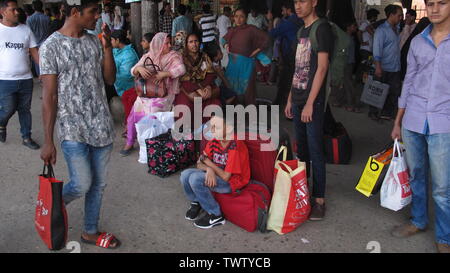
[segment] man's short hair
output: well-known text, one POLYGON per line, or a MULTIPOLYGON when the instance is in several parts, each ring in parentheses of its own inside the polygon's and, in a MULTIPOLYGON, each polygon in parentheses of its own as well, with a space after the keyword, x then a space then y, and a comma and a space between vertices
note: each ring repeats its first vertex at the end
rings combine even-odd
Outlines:
POLYGON ((211 8, 209 4, 204 4, 202 8, 203 12, 206 13, 210 13, 211 12, 211 8))
POLYGON ((223 9, 223 12, 226 13, 226 12, 231 13, 232 11, 231 7, 227 6, 226 5, 223 9))
POLYGON ((17 4, 17 0, 4 0, 0 1, 0 8, 7 8, 10 2, 13 2, 17 4))
POLYGON ((295 10, 295 6, 293 0, 284 0, 282 4, 282 8, 283 7, 287 9, 290 9, 293 13, 295 10))
POLYGON ((406 13, 407 14, 408 14, 414 17, 415 19, 417 16, 417 12, 416 11, 412 9, 408 9, 406 13))
POLYGON ((32 6, 35 11, 37 11, 42 12, 43 10, 43 3, 39 0, 35 0, 32 2, 32 6))
POLYGON ((398 9, 399 10, 403 11, 402 7, 398 5, 391 4, 385 7, 387 8, 384 9, 386 16, 386 18, 388 18, 392 15, 397 13, 398 9))
POLYGON ((366 15, 367 19, 374 18, 372 17, 376 17, 381 13, 376 9, 372 8, 366 11, 366 15))
POLYGON ((63 2, 65 15, 66 17, 70 17, 71 15, 71 11, 73 8, 77 8, 79 12, 81 12, 86 8, 92 6, 98 5, 98 0, 79 0, 80 5, 68 5, 70 4, 66 0, 63 2))
POLYGON ((187 7, 183 4, 180 4, 177 9, 178 13, 181 15, 185 15, 187 11, 187 7))

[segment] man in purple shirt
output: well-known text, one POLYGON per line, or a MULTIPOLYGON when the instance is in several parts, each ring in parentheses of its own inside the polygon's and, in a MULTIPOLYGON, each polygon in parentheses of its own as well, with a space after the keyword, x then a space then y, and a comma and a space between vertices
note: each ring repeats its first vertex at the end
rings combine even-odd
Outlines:
POLYGON ((411 222, 403 226, 398 227, 391 233, 396 237, 405 238, 425 230, 428 224, 428 179, 430 173, 432 178, 432 195, 434 200, 435 216, 435 232, 438 251, 442 253, 450 253, 450 0, 425 0, 428 16, 432 24, 412 40, 411 47, 408 54, 408 66, 401 97, 399 99, 399 109, 392 134, 393 138, 403 139, 406 149, 406 159, 409 170, 412 195, 411 222))

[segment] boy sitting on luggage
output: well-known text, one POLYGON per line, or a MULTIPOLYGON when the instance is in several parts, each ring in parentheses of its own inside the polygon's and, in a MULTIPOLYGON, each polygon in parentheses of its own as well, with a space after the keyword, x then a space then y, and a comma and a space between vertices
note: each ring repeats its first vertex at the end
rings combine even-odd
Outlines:
POLYGON ((191 202, 190 208, 187 212, 185 218, 189 220, 195 220, 194 226, 205 229, 218 225, 225 224, 225 220, 222 215, 220 207, 218 203, 214 198, 212 192, 223 193, 230 193, 242 188, 247 185, 250 179, 250 167, 248 150, 244 142, 236 139, 233 135, 233 126, 225 122, 224 118, 215 116, 210 120, 211 126, 211 131, 214 137, 206 146, 197 163, 197 168, 185 169, 181 174, 180 180, 187 197, 191 202), (202 209, 207 213, 202 217, 198 218, 202 209))

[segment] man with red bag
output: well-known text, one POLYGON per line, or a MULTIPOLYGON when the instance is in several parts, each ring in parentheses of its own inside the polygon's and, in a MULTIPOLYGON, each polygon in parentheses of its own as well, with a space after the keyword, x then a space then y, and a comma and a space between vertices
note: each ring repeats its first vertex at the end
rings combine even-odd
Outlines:
POLYGON ((41 157, 45 164, 56 164, 56 151, 53 139, 54 125, 58 123, 58 133, 61 143, 61 148, 68 166, 71 181, 63 187, 63 200, 66 205, 71 202, 85 195, 85 220, 84 231, 80 238, 82 242, 105 248, 117 248, 120 244, 113 234, 98 231, 98 223, 102 201, 103 192, 106 185, 106 170, 113 147, 114 134, 113 121, 109 110, 105 93, 105 84, 114 85, 116 71, 112 51, 110 32, 109 28, 104 24, 102 28, 103 32, 101 43, 96 36, 86 33, 85 29, 95 29, 96 22, 99 17, 97 0, 72 0, 65 3, 66 20, 64 26, 49 37, 40 48, 40 64, 43 86, 43 118, 45 137, 45 143, 41 152, 41 157))

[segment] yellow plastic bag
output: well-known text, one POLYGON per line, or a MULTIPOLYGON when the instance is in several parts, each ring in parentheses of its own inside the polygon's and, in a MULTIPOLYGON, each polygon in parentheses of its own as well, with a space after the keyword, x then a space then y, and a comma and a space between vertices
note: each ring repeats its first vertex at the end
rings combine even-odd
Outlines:
POLYGON ((388 168, 384 167, 390 164, 392 157, 393 149, 393 145, 390 145, 388 148, 377 154, 369 157, 362 174, 360 178, 356 187, 356 190, 369 197, 377 193, 380 189, 388 168))

